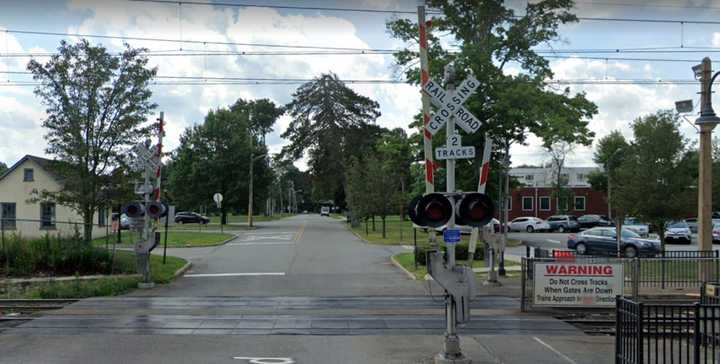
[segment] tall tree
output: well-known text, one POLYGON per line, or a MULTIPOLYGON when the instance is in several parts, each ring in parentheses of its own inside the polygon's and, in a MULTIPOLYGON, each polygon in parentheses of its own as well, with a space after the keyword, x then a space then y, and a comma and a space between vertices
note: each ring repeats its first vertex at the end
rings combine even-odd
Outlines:
POLYGON ((386 167, 397 180, 394 189, 399 189, 398 193, 396 197, 398 210, 403 221, 405 218, 406 204, 408 201, 408 188, 410 176, 410 167, 413 161, 413 152, 411 143, 405 131, 400 128, 384 133, 377 143, 376 148, 381 156, 386 167))
POLYGON ((267 195, 273 178, 267 159, 267 150, 261 135, 271 129, 274 122, 281 112, 270 100, 247 101, 240 99, 229 108, 221 108, 209 112, 203 123, 186 129, 180 140, 180 145, 173 154, 169 178, 169 188, 178 205, 185 209, 198 208, 204 206, 212 206, 212 195, 218 192, 224 195, 223 203, 219 212, 224 220, 228 211, 242 210, 247 206, 251 147, 255 156, 261 156, 253 162, 253 177, 256 188, 254 199, 256 203, 263 201, 267 195))
POLYGON ((73 208, 82 216, 84 223, 84 238, 88 243, 92 238, 92 224, 95 211, 103 204, 101 190, 113 168, 119 165, 128 148, 149 136, 151 128, 143 125, 151 111, 157 106, 150 101, 151 93, 148 85, 156 74, 156 69, 147 68, 148 59, 142 55, 147 49, 127 47, 120 55, 111 54, 103 46, 93 46, 85 39, 74 45, 62 41, 56 54, 43 64, 35 60, 29 61, 28 68, 40 85, 36 87, 35 93, 46 107, 47 118, 42 122, 47 132, 44 138, 48 141, 47 153, 64 163, 56 163, 56 172, 63 180, 63 191, 43 194, 43 199, 50 199, 73 208))
POLYGON ((629 152, 629 145, 627 141, 619 131, 615 130, 606 136, 600 139, 593 157, 594 162, 603 167, 603 171, 592 172, 587 178, 595 190, 602 191, 607 193, 608 211, 611 218, 613 213, 614 198, 612 193, 613 185, 613 181, 617 178, 616 173, 617 169, 622 163, 627 152, 629 152))
POLYGON ((573 151, 574 147, 572 144, 564 141, 558 141, 549 146, 546 146, 546 150, 550 159, 549 165, 551 169, 553 196, 557 200, 556 213, 565 213, 568 211, 572 197, 572 190, 567 188, 569 181, 568 174, 564 172, 566 160, 569 154, 573 151))
POLYGON ((686 142, 679 130, 679 116, 671 111, 658 111, 657 113, 636 119, 632 126, 634 139, 630 145, 622 163, 617 172, 617 178, 613 178, 613 183, 617 186, 613 191, 617 198, 614 202, 618 208, 629 213, 637 215, 657 228, 664 248, 664 235, 666 223, 670 220, 683 218, 695 206, 696 199, 692 194, 694 178, 691 173, 692 166, 688 161, 686 142))
POLYGON ((344 167, 350 156, 362 154, 363 147, 367 146, 367 140, 378 134, 378 128, 373 129, 371 124, 380 116, 378 103, 349 89, 335 74, 323 74, 318 78, 299 87, 293 95, 293 100, 285 107, 293 120, 282 136, 290 141, 289 145, 283 148, 283 154, 294 161, 300 158, 308 151, 310 169, 313 176, 315 199, 334 199, 337 204, 344 204, 344 167))

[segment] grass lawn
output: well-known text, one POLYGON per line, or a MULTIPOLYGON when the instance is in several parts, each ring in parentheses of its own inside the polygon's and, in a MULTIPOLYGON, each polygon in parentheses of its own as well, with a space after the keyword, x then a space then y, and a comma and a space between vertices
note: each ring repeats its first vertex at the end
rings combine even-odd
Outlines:
MULTIPOLYGON (((195 247, 212 245, 217 244, 234 236, 229 234, 213 233, 186 231, 176 231, 172 230, 168 232, 168 247, 195 247)), ((138 234, 134 232, 126 231, 122 231, 122 246, 130 246, 136 241, 138 234)), ((93 239, 93 245, 104 247, 106 243, 106 237, 93 239)), ((164 245, 165 234, 162 230, 160 246, 164 245)), ((111 235, 109 242, 111 244, 117 239, 115 235, 111 235)))
MULTIPOLYGON (((111 277, 94 280, 79 280, 56 282, 38 283, 19 291, 10 289, 2 298, 18 298, 41 299, 66 298, 80 298, 104 296, 114 296, 127 293, 136 288, 140 280, 139 276, 111 277)), ((162 256, 151 255, 151 267, 152 279, 155 283, 162 284, 170 282, 175 272, 188 262, 184 259, 171 256, 167 257, 166 264, 162 265, 162 256)), ((126 251, 116 251, 116 267, 135 267, 135 253, 126 251)))
MULTIPOLYGON (((407 253, 401 253, 394 255, 395 260, 406 269, 410 272, 415 275, 416 278, 422 280, 427 273, 427 267, 423 265, 418 264, 417 269, 415 267, 414 254, 411 252, 407 253)), ((485 267, 485 264, 483 260, 473 260, 473 268, 478 268, 485 267)), ((520 265, 518 263, 505 260, 505 267, 520 265)), ((476 277, 479 279, 485 279, 487 275, 486 273, 476 273, 476 277)), ((507 276, 512 276, 517 272, 507 272, 507 276)), ((460 261, 457 263, 467 263, 464 261, 460 261)), ((519 277, 519 272, 516 273, 519 277)))
MULTIPOLYGON (((382 220, 378 217, 375 218, 375 229, 373 230, 372 220, 367 221, 367 231, 365 222, 363 222, 357 227, 350 227, 352 231, 368 242, 376 244, 391 245, 413 245, 413 226, 412 222, 408 220, 402 221, 399 215, 394 215, 386 217, 386 238, 382 237, 382 220)), ((417 239, 419 243, 427 241, 428 234, 422 229, 417 229, 417 239)), ((522 243, 517 240, 509 240, 507 246, 517 246, 522 243)), ((467 243, 469 240, 469 235, 462 235, 461 242, 467 243)), ((438 240, 442 240, 442 234, 438 232, 438 240)))

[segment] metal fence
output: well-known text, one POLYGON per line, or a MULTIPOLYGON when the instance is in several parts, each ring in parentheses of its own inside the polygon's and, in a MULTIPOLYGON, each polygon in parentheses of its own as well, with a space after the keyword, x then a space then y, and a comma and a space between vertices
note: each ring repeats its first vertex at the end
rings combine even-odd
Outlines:
POLYGON ((716 363, 720 357, 718 353, 720 346, 720 306, 700 303, 692 304, 660 304, 644 303, 617 296, 616 303, 616 329, 615 360, 617 364, 662 363, 716 363))
POLYGON ((556 258, 523 258, 521 264, 521 308, 524 312, 531 307, 534 287, 534 262, 556 262, 581 261, 585 263, 619 263, 623 264, 624 286, 624 294, 636 297, 641 294, 665 294, 667 289, 679 289, 686 288, 699 289, 706 282, 720 279, 720 257, 717 251, 673 251, 657 257, 627 258, 619 258, 599 256, 584 256, 556 258))

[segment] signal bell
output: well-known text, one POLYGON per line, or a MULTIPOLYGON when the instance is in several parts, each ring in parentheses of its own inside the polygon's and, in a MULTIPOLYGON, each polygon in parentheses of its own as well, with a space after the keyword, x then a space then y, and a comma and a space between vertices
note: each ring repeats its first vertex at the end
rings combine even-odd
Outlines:
POLYGON ((481 227, 487 224, 493 219, 495 212, 495 207, 493 201, 486 194, 476 193, 468 193, 463 195, 456 209, 456 224, 477 227, 481 227))
POLYGON ((453 212, 452 205, 448 199, 443 194, 437 193, 432 193, 421 197, 413 199, 409 207, 409 215, 411 220, 416 224, 420 226, 436 227, 440 227, 447 224, 451 217, 453 212))

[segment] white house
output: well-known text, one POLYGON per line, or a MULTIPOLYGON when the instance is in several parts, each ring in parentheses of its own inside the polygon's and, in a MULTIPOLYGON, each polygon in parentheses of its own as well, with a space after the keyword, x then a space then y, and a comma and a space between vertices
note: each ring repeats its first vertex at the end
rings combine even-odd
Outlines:
MULTIPOLYGON (((26 155, 6 171, 0 175, 0 219, 6 234, 14 233, 27 238, 38 238, 47 234, 68 236, 74 234, 76 230, 82 234, 83 228, 81 216, 70 207, 48 202, 33 202, 34 193, 44 191, 53 192, 60 191, 62 187, 62 182, 49 168, 53 161, 48 159, 26 155)), ((93 236, 103 236, 108 222, 107 212, 101 210, 99 214, 95 213, 93 236)))

